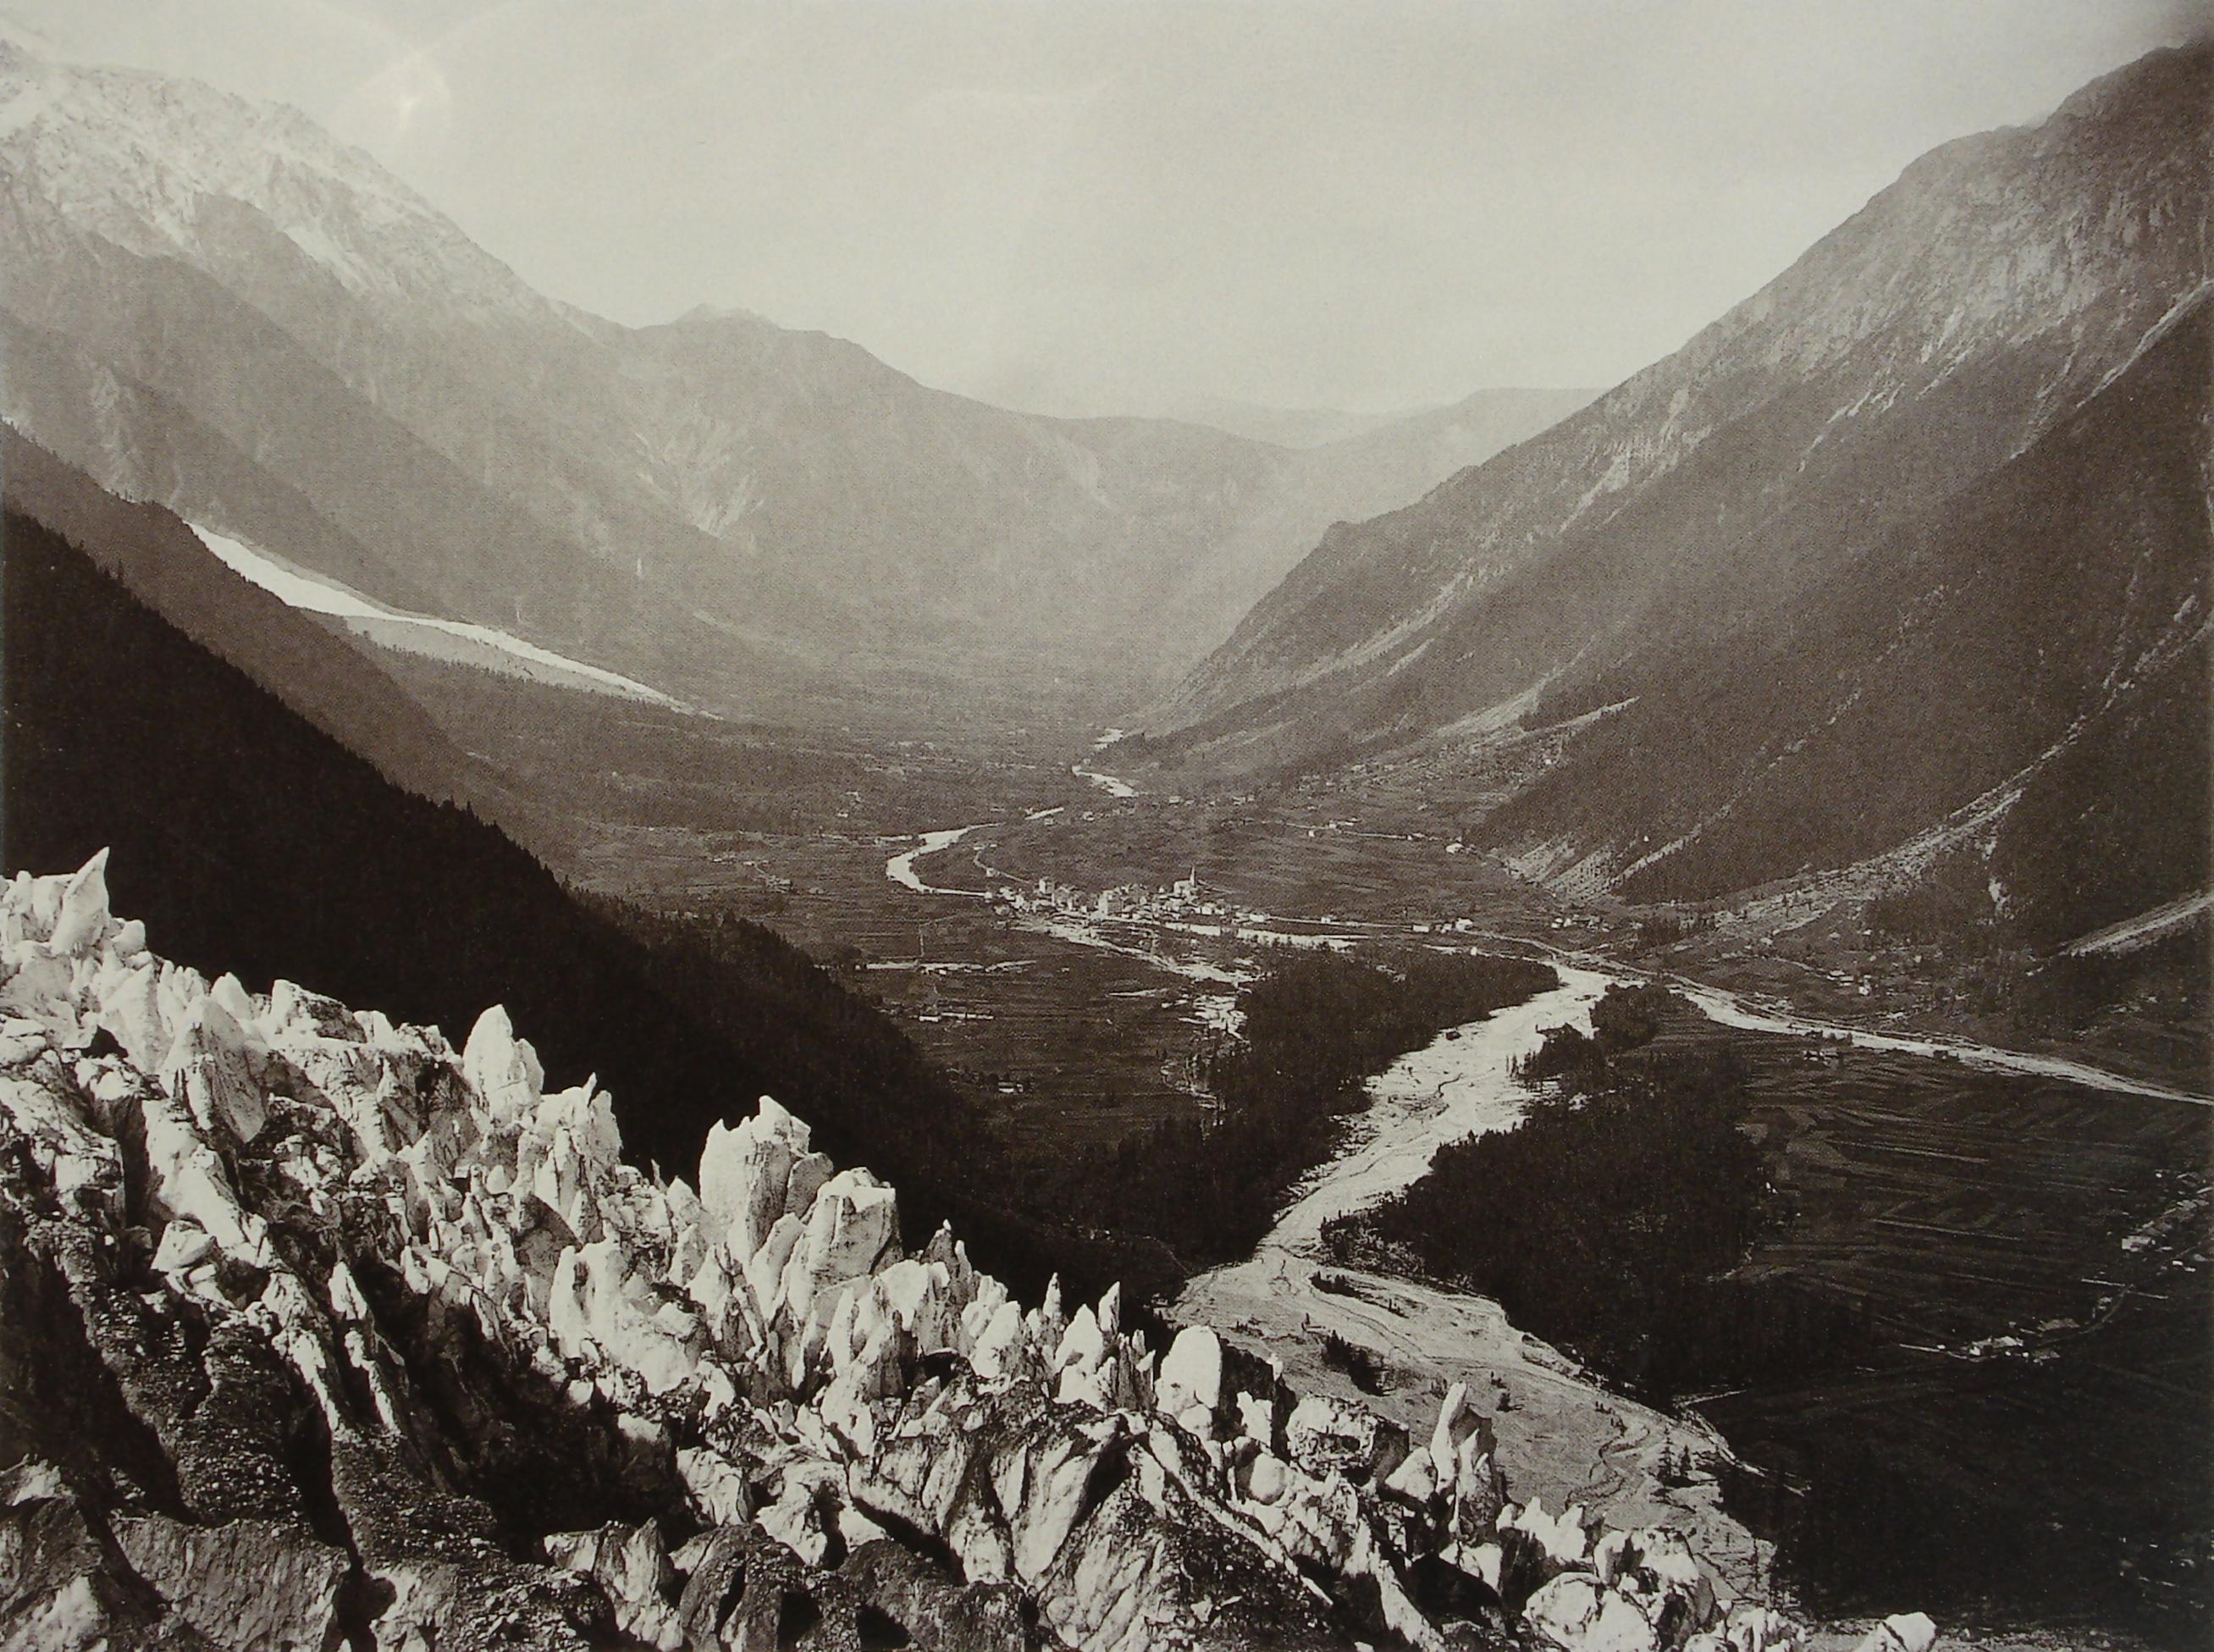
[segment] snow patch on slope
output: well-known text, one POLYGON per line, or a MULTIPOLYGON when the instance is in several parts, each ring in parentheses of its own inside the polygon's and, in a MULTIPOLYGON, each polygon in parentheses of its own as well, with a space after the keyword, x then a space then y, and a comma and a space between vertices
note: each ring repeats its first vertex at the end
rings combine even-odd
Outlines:
POLYGON ((295 609, 344 621, 350 630, 395 651, 464 661, 535 680, 682 709, 682 702, 632 678, 571 658, 492 627, 474 623, 404 613, 384 606, 341 584, 309 574, 240 541, 196 523, 191 525, 211 554, 231 570, 295 609))
POLYGON ((2148 946, 2171 930, 2190 921, 2214 908, 2214 893, 2200 891, 2162 904, 2132 917, 2089 933, 2062 949, 2069 955, 2122 954, 2148 946))

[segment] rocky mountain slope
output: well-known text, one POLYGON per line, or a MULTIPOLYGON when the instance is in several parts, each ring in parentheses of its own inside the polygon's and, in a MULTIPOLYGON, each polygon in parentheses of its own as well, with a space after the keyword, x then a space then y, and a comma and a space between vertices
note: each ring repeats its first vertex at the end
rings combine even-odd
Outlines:
MULTIPOLYGON (((0 1286, 9 1335, 0 1382, 0 1636, 9 1645, 292 1647, 1084 1648, 1498 1644, 1516 1631, 1565 1649, 1755 1652, 1802 1644, 1804 1632, 1758 1603, 1728 1603, 1673 1533, 1613 1533, 1509 1502, 1486 1421, 1455 1387, 1421 1441, 1351 1408, 1298 1397, 1193 1326, 1159 1355, 1121 1327, 1118 1294, 1068 1312, 1055 1289, 1025 1309, 944 1229, 909 1254, 892 1189, 812 1149, 809 1129, 773 1102, 707 1141, 694 1184, 627 1166, 609 1098, 591 1081, 547 1094, 539 1059, 497 1007, 480 1015, 464 1045, 278 981, 265 995, 163 959, 107 908, 103 854, 73 875, 15 878, 0 896, 0 1286)), ((1931 1625, 1905 1616, 1876 1629, 1870 1648, 1926 1652, 1931 1625)))
MULTIPOLYGON (((1708 894, 1862 854, 1937 825, 2063 737, 2153 688, 2161 660, 2188 661, 2205 617, 2204 321, 2214 144, 2214 48, 2154 53, 2079 92, 2041 125, 1970 137, 1930 153, 1762 291, 1576 416, 1449 481, 1415 506, 1330 534, 1183 686, 1150 726, 1155 758, 1209 772, 1339 762, 1356 753, 1443 737, 1470 743, 1541 728, 1566 738, 1543 786, 1505 823, 1505 841, 1547 872, 1640 893, 1708 894)), ((2171 817, 2197 780, 2181 771, 2141 792, 2140 810, 2171 817)))
MULTIPOLYGON (((970 1128, 966 1102, 887 1019, 773 933, 748 924, 726 930, 714 959, 657 954, 572 896, 545 866, 467 809, 407 792, 357 754, 138 603, 83 552, 11 501, 4 529, 4 680, 0 680, 6 853, 28 863, 78 861, 106 845, 119 854, 119 891, 144 919, 211 969, 260 979, 308 976, 411 1020, 460 1022, 495 995, 543 1028, 540 1046, 561 1071, 596 1067, 634 1111, 626 1123, 643 1159, 688 1164, 719 1111, 711 1080, 776 1089, 809 1113, 832 1151, 870 1153, 906 1183, 919 1221, 954 1212, 1000 1272, 1040 1284, 1046 1267, 1075 1265, 1041 1234, 1003 1230, 952 1185, 970 1128), (601 1015, 655 1031, 609 1049, 585 1031, 601 1015)), ((177 527, 162 511, 110 503, 114 512, 177 527)), ((308 662, 326 682, 346 681, 317 656, 308 662)), ((369 694, 355 710, 374 718, 388 702, 369 694)))
POLYGON ((926 389, 853 346, 735 312, 698 311, 665 326, 630 330, 542 297, 401 183, 299 115, 154 75, 62 65, 0 39, 0 403, 8 421, 100 480, 410 611, 513 628, 534 641, 723 708, 797 710, 819 699, 913 701, 922 690, 1054 703, 1161 683, 1219 639, 1330 522, 1410 499, 1457 467, 1543 427, 1558 400, 1513 395, 1441 438, 1434 420, 1363 437, 1378 464, 1300 453, 1174 421, 1032 418, 926 389))
POLYGON ((2205 884, 2208 771, 2210 499, 2214 493, 2214 309, 2201 298, 2176 316, 2113 382, 2021 454, 1936 508, 1899 524, 1870 554, 1900 571, 1913 595, 1849 566, 1781 608, 1758 635, 1736 633, 1658 669, 1648 663, 1599 682, 1557 716, 1630 701, 1587 729, 1568 764, 1556 764, 1497 814, 1489 828, 1536 870, 1648 899, 1709 894, 1895 850, 1903 872, 1963 850, 1985 863, 1990 896, 2028 939, 2051 945, 2205 884), (1683 738, 1716 707, 1730 707, 1729 738, 1683 738))
POLYGON ((1422 497, 1440 481, 1555 425, 1592 401, 1593 393, 1584 389, 1495 389, 1480 391, 1451 406, 1420 412, 1308 448, 1286 470, 1278 490, 1220 537, 1209 555, 1194 561, 1179 584, 1159 603, 1159 621, 1172 633, 1215 644, 1273 589, 1322 530, 1337 522, 1361 521, 1422 497))

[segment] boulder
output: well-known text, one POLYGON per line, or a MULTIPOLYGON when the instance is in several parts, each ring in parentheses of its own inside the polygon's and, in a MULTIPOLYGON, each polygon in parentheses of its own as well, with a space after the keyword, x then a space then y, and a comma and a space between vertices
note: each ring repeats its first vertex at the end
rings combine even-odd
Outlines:
POLYGON ((110 854, 105 847, 95 853, 62 889, 46 943, 46 950, 52 956, 75 958, 89 954, 105 938, 110 921, 108 895, 104 876, 110 854))
MULTIPOLYGON (((143 1073, 156 1073, 174 1039, 174 1031, 162 1000, 160 964, 149 957, 126 963, 111 958, 95 981, 95 1002, 88 1019, 114 1038, 130 1063, 143 1073)), ((0 988, 0 1006, 9 1004, 12 994, 0 988)))
POLYGON ((1506 1485, 1490 1450, 1491 1432, 1488 1425, 1460 1438, 1447 1489, 1450 1494, 1449 1526, 1454 1539, 1463 1542, 1479 1542, 1493 1535, 1506 1502, 1506 1485))
POLYGON ((1798 1625, 1771 1608, 1752 1602, 1741 1602, 1731 1609, 1720 1634, 1734 1652, 1796 1652, 1804 1637, 1798 1625))
POLYGON ((764 1320, 774 1319, 784 1301, 782 1285, 786 1272, 806 1232, 802 1220, 787 1213, 776 1221, 757 1250, 747 1256, 743 1270, 745 1282, 755 1306, 764 1320))
POLYGON ((474 1025, 463 1049, 462 1064, 464 1079, 483 1100, 494 1120, 511 1120, 535 1111, 543 1090, 544 1074, 534 1048, 517 1037, 505 1006, 494 1005, 483 1012, 474 1025))
POLYGON ((1032 1652, 1038 1643, 1019 1592, 1001 1580, 956 1580, 927 1559, 889 1540, 859 1544, 849 1539, 850 1557, 839 1570, 883 1616, 878 1640, 863 1645, 890 1643, 902 1631, 923 1652, 1032 1652))
POLYGON ((1441 1402, 1439 1416, 1428 1444, 1433 1462, 1441 1465, 1458 1462, 1463 1441, 1474 1434, 1487 1436, 1485 1450, 1489 1451, 1489 1419, 1483 1416, 1471 1403, 1465 1382, 1453 1382, 1441 1402))
POLYGON ((1281 1444, 1277 1429, 1277 1409, 1272 1398, 1240 1390, 1236 1398, 1235 1407, 1242 1435, 1266 1447, 1281 1444))
POLYGON ((1591 1559, 1593 1523, 1581 1506, 1573 1504, 1557 1516, 1547 1514, 1541 1499, 1532 1498, 1528 1506, 1507 1510, 1499 1522, 1500 1531, 1519 1531, 1532 1541, 1550 1571, 1584 1566, 1591 1559))
POLYGON ((1055 1374, 1065 1375, 1072 1370, 1086 1376, 1097 1369, 1106 1355, 1106 1339, 1094 1311, 1089 1306, 1080 1306, 1064 1331, 1051 1363, 1055 1374))
POLYGON ((285 1525, 266 1520, 241 1520, 214 1527, 194 1527, 161 1514, 116 1518, 109 1523, 119 1549, 130 1568, 164 1600, 170 1620, 227 1652, 319 1652, 337 1639, 340 1594, 351 1566, 346 1553, 285 1525))
POLYGON ((309 1039, 359 1043, 364 1036, 359 1024, 339 1001, 311 992, 291 982, 279 979, 272 985, 267 1011, 261 1019, 264 1031, 272 1045, 309 1039))
POLYGON ((683 1385, 695 1375, 702 1343, 697 1321, 688 1316, 671 1321, 660 1317, 664 1306, 645 1276, 633 1270, 631 1257, 619 1240, 609 1239, 564 1251, 557 1267, 548 1303, 547 1323, 554 1346, 570 1358, 588 1362, 603 1360, 636 1373, 651 1393, 660 1394, 683 1385))
POLYGON ((156 1271, 167 1275, 180 1276, 206 1261, 215 1251, 215 1240, 195 1221, 182 1218, 169 1222, 164 1228, 151 1263, 156 1271))
POLYGON ((1430 1452, 1427 1447, 1417 1447, 1386 1478, 1385 1488, 1386 1491, 1405 1502, 1418 1506, 1428 1503, 1438 1492, 1439 1485, 1430 1452))
POLYGON ((185 1104, 150 1086, 139 1095, 139 1128, 147 1164, 150 1213, 162 1217, 190 1217, 223 1247, 248 1261, 257 1260, 266 1227, 257 1215, 242 1209, 223 1159, 206 1141, 185 1104))
POLYGON ((1015 1569, 1020 1577, 1033 1583, 1045 1575, 1089 1505, 1088 1489, 1102 1465, 1127 1452, 1128 1441, 1119 1416, 1110 1416, 1080 1427, 1055 1426, 1017 1442, 993 1465, 993 1478, 1009 1524, 1015 1569))
POLYGON ((249 1050, 251 1036, 235 1012, 212 994, 193 1006, 178 1030, 163 1066, 162 1084, 173 1097, 186 1105, 204 1134, 220 1141, 252 1141, 266 1125, 268 1115, 249 1050))
POLYGON ((843 1478, 833 1465, 819 1464, 787 1470, 777 1500, 755 1513, 755 1523, 809 1566, 820 1566, 828 1559, 836 1529, 835 1513, 842 1500, 843 1478))
MULTIPOLYGON (((1716 1599, 1714 1587, 1681 1534, 1668 1528, 1647 1528, 1633 1535, 1629 1550, 1635 1566, 1622 1587, 1629 1588, 1634 1581, 1636 1593, 1648 1603, 1648 1612, 1668 1633, 1704 1630, 1716 1616, 1716 1599)), ((1928 1652, 1926 1648, 1906 1649, 1906 1652, 1928 1652)))
POLYGON ((1937 1631, 1933 1620, 1921 1612, 1892 1615, 1876 1626, 1859 1643, 1855 1652, 1928 1652, 1936 1639, 1937 1631))
POLYGON ((113 1575, 103 1543, 57 1466, 28 1458, 0 1472, 0 1647, 28 1652, 107 1652, 113 1646, 137 1644, 139 1614, 131 1606, 137 1587, 113 1575))
POLYGON ((700 1166, 700 1201, 711 1232, 725 1239, 735 1253, 750 1257, 760 1246, 778 1219, 786 1213, 786 1192, 795 1155, 785 1129, 790 1116, 764 1100, 762 1111, 728 1130, 718 1121, 710 1125, 700 1166))
POLYGON ((34 1076, 0 1074, 0 1119, 10 1123, 33 1158, 52 1180, 57 1194, 73 1203, 80 1200, 113 1216, 122 1214, 125 1191, 123 1154, 117 1142, 100 1129, 97 1107, 86 1107, 34 1076))
POLYGON ((592 1531, 552 1533, 541 1541, 549 1562, 592 1580, 611 1605, 616 1627, 624 1634, 661 1652, 677 1652, 686 1643, 682 1621, 670 1598, 676 1576, 654 1525, 650 1521, 633 1527, 614 1524, 592 1531))
POLYGON ((1292 1469, 1286 1473, 1283 1490, 1275 1502, 1274 1534, 1295 1561, 1304 1561, 1328 1573, 1344 1572, 1364 1530, 1358 1491, 1342 1474, 1317 1478, 1292 1469))
POLYGON ((1360 1484, 1385 1479, 1406 1455, 1404 1432, 1364 1408, 1322 1395, 1306 1395, 1296 1403, 1285 1423, 1286 1456, 1306 1473, 1320 1479, 1336 1472, 1360 1484))
POLYGON ((1011 1371, 1027 1346, 1020 1303, 1009 1300, 1000 1303, 974 1336, 969 1355, 971 1367, 980 1378, 990 1380, 1011 1371))
POLYGON ((1282 1460, 1263 1449, 1251 1458, 1241 1471, 1238 1483, 1243 1494, 1250 1502, 1264 1506, 1272 1506, 1282 1497, 1287 1484, 1287 1467, 1282 1460))
POLYGON ((873 1272, 896 1241, 898 1220, 896 1193, 865 1170, 850 1169, 834 1176, 818 1192, 808 1219, 804 1245, 805 1269, 816 1291, 873 1272))
POLYGON ((1532 1596, 1524 1611, 1525 1620, 1535 1632, 1565 1652, 1662 1652, 1662 1642, 1651 1621, 1633 1600, 1605 1588, 1587 1574, 1568 1574, 1554 1579, 1532 1596))
POLYGON ((678 1471, 690 1502, 703 1518, 718 1526, 742 1524, 750 1519, 755 1503, 751 1490, 743 1472, 720 1453, 703 1447, 682 1447, 676 1453, 678 1471))
POLYGON ((793 1159, 786 1180, 782 1208, 804 1221, 823 1185, 833 1177, 836 1167, 824 1153, 801 1151, 793 1159))

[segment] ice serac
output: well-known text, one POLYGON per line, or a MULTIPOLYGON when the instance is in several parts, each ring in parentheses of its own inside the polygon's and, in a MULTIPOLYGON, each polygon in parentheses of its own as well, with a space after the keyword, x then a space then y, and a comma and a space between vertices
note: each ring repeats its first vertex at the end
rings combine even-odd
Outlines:
MULTIPOLYGON (((1763 1602, 1729 1600, 1673 1531, 1606 1532, 1581 1514, 1508 1503, 1487 1424, 1456 1387, 1422 1443, 1358 1406, 1256 1382, 1203 1325, 1182 1329, 1160 1361, 1125 1324, 1119 1291, 1067 1312, 1056 1288, 1027 1311, 944 1228, 907 1251, 893 1188, 811 1152, 806 1126, 769 1099, 705 1144, 696 1193, 623 1164, 610 1100, 590 1080, 556 1092, 504 1013, 487 1011, 458 1053, 443 1037, 278 982, 266 995, 161 961, 107 912, 98 860, 72 878, 18 878, 0 891, 0 1410, 21 1460, 0 1473, 0 1645, 320 1648, 871 1645, 1101 1651, 1396 1643, 1440 1649, 1514 1628, 1572 1652, 1783 1652, 1804 1637, 1763 1602)), ((1900 1616, 1870 1637, 1869 1652, 1929 1652, 1928 1620, 1900 1616)))

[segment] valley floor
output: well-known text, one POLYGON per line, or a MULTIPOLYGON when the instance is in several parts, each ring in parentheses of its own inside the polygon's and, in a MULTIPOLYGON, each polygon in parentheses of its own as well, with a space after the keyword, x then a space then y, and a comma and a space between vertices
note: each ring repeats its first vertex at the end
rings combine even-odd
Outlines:
MULTIPOLYGON (((1755 1264, 1797 1273, 1876 1311, 1896 1354, 1864 1374, 1837 1374, 1790 1393, 1736 1392, 1672 1419, 1612 1393, 1481 1299, 1401 1277, 1318 1263, 1320 1224, 1417 1179, 1442 1141, 1513 1124, 1520 1101, 1506 1063, 1534 1046, 1538 1027, 1577 1021, 1608 976, 1570 965, 1562 990, 1444 1038, 1385 1075, 1337 1157, 1302 1186, 1254 1257, 1189 1282, 1174 1312, 1213 1324, 1286 1361, 1324 1391, 1355 1387, 1323 1350, 1332 1335, 1376 1357, 1388 1408, 1397 1382, 1412 1414, 1436 1382, 1477 1375, 1511 1398, 1499 1426, 1525 1494, 1599 1508, 1612 1519, 1674 1518, 1746 1586, 1777 1557, 1738 1522, 1784 1535, 1789 1583, 1848 1615, 1906 1591, 1951 1587, 1944 1603, 1956 1617, 1997 1627, 2039 1619, 2135 1628, 2157 1641, 2203 1615, 2202 1589, 2176 1531, 2208 1528, 2187 1476, 2150 1511, 2127 1508, 2130 1488, 2162 1473, 2162 1452, 2207 1465, 2209 1441, 2192 1398, 2213 1374, 2170 1296, 2204 1292, 2205 1097, 2079 1060, 1828 1022, 1705 986, 1689 990, 1704 1038, 1756 1052, 1765 1129, 1784 1139, 1802 1216, 1755 1264), (2014 1556, 2035 1546, 2095 1558, 2089 1588, 2022 1584, 2014 1556), (1736 1494, 1726 1502, 1712 1477, 1666 1484, 1662 1453, 1688 1447, 1731 1463, 1726 1435, 1749 1470, 1724 1470, 1736 1494), (1840 1543, 1834 1511, 1861 1496, 1899 1523, 1876 1539, 1840 1543), (2059 1454, 2077 1462, 2071 1507, 2056 1512, 2030 1459, 2059 1454), (1844 1464, 1825 1458, 1815 1442, 1847 1429, 1866 1444, 1844 1464), (1942 1535, 1949 1570, 1916 1551, 1917 1522, 1942 1535), (2113 1386, 2131 1368, 2152 1380, 2113 1386)), ((1250 909, 1229 923, 1159 921, 1162 933, 1220 933, 1232 949, 1262 938, 1357 942, 1418 926, 1330 912, 1298 923, 1250 909)), ((1059 815, 968 846, 962 882, 1000 871, 1009 842, 1068 830, 1059 815)), ((1133 951, 1139 922, 1061 915, 1055 928, 1133 951)), ((1527 912, 1500 921, 1487 942, 1562 954, 1527 912)), ((1433 918, 1428 944, 1468 945, 1453 924, 1433 918)), ((1337 849, 1344 828, 1294 840, 1337 849)))
POLYGON ((1282 1361, 1305 1390, 1350 1396, 1409 1420, 1434 1410, 1440 1385, 1461 1376, 1510 1398, 1497 1417, 1517 1494, 1690 1527, 1740 1585, 1778 1577, 1844 1618, 1905 1600, 1953 1612, 1953 1622, 2171 1644, 2214 1516, 2150 1499, 2138 1531, 2084 1543, 2085 1522, 2125 1527, 2127 1474, 2210 1465, 2200 1406, 2208 1374, 2174 1300, 2204 1291, 2206 1210, 2189 1203, 2208 1161, 2205 1089, 2187 1063, 1990 1036, 1990 1026, 1932 997, 1909 1016, 1880 992, 1863 995, 1816 961, 1735 955, 1711 932, 1656 951, 1637 913, 1569 905, 1514 877, 1405 796, 1367 813, 1323 792, 1201 802, 1120 796, 1102 774, 999 774, 945 753, 908 769, 925 813, 898 819, 877 794, 835 829, 607 829, 580 848, 590 883, 658 905, 731 911, 769 922, 894 1014, 983 1100, 1009 1181, 1050 1189, 1073 1157, 1210 1104, 1203 1066, 1234 1026, 1234 993, 1282 945, 1444 946, 1541 955, 1567 964, 1569 986, 1404 1059, 1251 1258, 1185 1282, 1174 1307, 1282 1361), (1683 972, 1698 982, 1698 1036, 1748 1051, 1761 1078, 1759 1132, 1785 1141, 1801 1216, 1756 1262, 1872 1303, 1897 1357, 1797 1389, 1716 1395, 1669 1416, 1608 1390, 1490 1302, 1387 1269, 1330 1267, 1312 1241, 1322 1221, 1418 1178, 1442 1141, 1512 1123, 1520 1104, 1504 1061, 1575 1014, 1599 982, 1683 972), (1924 1589, 1917 1529, 1960 1553, 1961 1508, 2017 1533, 2054 1495, 2051 1459, 2076 1463, 2072 1514, 2053 1522, 2091 1569, 2134 1569, 2117 1588, 2009 1594, 2002 1552, 1962 1570, 1991 1587, 1947 1601, 1924 1589), (1809 1569, 1808 1515, 1828 1520, 1844 1497, 1883 1510, 1884 1537, 1872 1546, 1825 1542, 1858 1569, 1850 1577, 1809 1569), (2021 1489, 2017 1508, 1952 1496, 1961 1450, 2021 1489), (1367 1386, 1326 1355, 1325 1336, 1368 1352, 1381 1380, 1367 1386), (1824 1435, 1867 1441, 1849 1463, 1809 1455, 1824 1435), (1696 1472, 1661 1473, 1662 1454, 1689 1448, 1696 1472))

